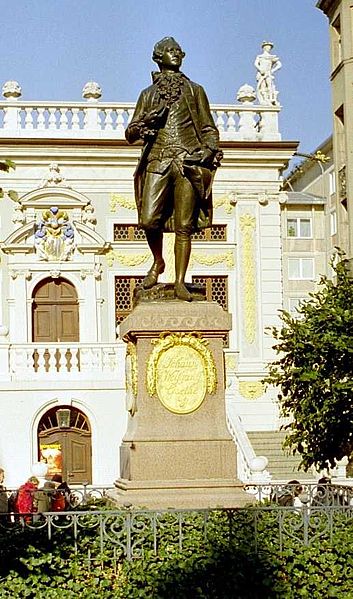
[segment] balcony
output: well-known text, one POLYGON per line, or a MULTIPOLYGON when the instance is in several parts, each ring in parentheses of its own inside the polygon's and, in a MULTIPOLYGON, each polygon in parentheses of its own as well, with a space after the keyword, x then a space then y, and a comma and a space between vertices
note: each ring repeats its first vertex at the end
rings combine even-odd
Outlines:
MULTIPOLYGON (((46 102, 24 101, 10 98, 0 102, 0 138, 25 138, 110 139, 120 140, 125 139, 125 130, 132 117, 134 109, 134 103, 73 102, 46 102)), ((222 141, 277 141, 281 139, 278 127, 278 114, 280 110, 280 106, 271 106, 257 105, 250 102, 231 105, 212 105, 211 110, 222 141)))
POLYGON ((12 344, 1 347, 0 360, 0 370, 1 378, 7 378, 12 381, 31 381, 68 380, 72 381, 93 380, 97 381, 122 379, 124 371, 125 351, 126 346, 122 343, 111 344, 89 343, 30 343, 26 344, 12 344))

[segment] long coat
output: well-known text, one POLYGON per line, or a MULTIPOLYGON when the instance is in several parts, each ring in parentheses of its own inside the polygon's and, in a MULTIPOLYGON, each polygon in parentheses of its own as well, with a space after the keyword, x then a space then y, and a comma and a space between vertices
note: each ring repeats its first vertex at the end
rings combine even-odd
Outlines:
MULTIPOLYGON (((184 82, 183 97, 186 101, 197 139, 201 148, 208 148, 217 154, 219 142, 219 133, 212 116, 206 94, 202 86, 191 81, 183 74, 184 82)), ((213 172, 206 168, 197 165, 185 167, 185 174, 192 184, 197 196, 198 212, 195 224, 195 229, 209 227, 212 223, 212 188, 213 172)), ((141 92, 140 96, 137 102, 134 114, 125 134, 128 142, 133 143, 140 140, 139 125, 143 120, 144 116, 161 105, 157 85, 153 84, 141 92)), ((140 217, 146 167, 149 154, 155 140, 150 140, 145 143, 134 175, 135 187, 135 199, 138 212, 140 217)), ((173 230, 173 215, 164 226, 164 230, 169 231, 173 230)), ((196 148, 184 148, 191 153, 196 148)))

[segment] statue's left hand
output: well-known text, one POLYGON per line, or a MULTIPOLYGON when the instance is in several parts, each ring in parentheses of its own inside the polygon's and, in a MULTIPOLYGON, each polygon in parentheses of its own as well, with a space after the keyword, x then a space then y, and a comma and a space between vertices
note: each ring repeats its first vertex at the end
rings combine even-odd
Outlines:
POLYGON ((201 156, 200 165, 207 167, 211 166, 213 161, 214 153, 213 151, 206 147, 204 148, 203 148, 201 152, 201 156))

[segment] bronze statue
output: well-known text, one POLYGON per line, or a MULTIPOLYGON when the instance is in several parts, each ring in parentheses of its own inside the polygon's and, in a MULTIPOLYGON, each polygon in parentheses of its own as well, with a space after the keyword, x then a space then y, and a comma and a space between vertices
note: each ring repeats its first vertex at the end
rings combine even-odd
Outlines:
POLYGON ((162 253, 163 231, 175 231, 174 247, 176 278, 174 286, 174 297, 191 302, 192 297, 184 282, 191 251, 191 234, 199 229, 212 226, 212 207, 211 188, 214 173, 221 157, 219 149, 219 134, 211 114, 207 97, 202 87, 188 79, 180 70, 185 54, 173 37, 166 37, 155 44, 152 58, 158 64, 160 72, 152 73, 153 84, 141 92, 133 117, 126 131, 126 138, 129 144, 141 139, 144 144, 140 160, 135 173, 135 196, 138 210, 139 226, 145 230, 148 243, 154 258, 153 264, 142 284, 146 290, 157 284, 159 275, 164 271, 165 265, 162 253))

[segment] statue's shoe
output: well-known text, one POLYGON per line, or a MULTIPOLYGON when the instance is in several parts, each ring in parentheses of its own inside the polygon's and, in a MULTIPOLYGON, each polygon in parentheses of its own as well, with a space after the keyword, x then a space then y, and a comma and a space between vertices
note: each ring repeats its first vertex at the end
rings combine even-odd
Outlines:
POLYGON ((185 301, 191 302, 193 298, 192 299, 192 295, 187 289, 183 283, 175 283, 174 290, 174 296, 178 299, 185 301))
POLYGON ((154 262, 151 268, 148 272, 145 278, 143 279, 142 286, 145 289, 149 289, 156 285, 158 281, 158 276, 163 273, 165 269, 165 265, 164 261, 160 261, 162 262, 154 262))

